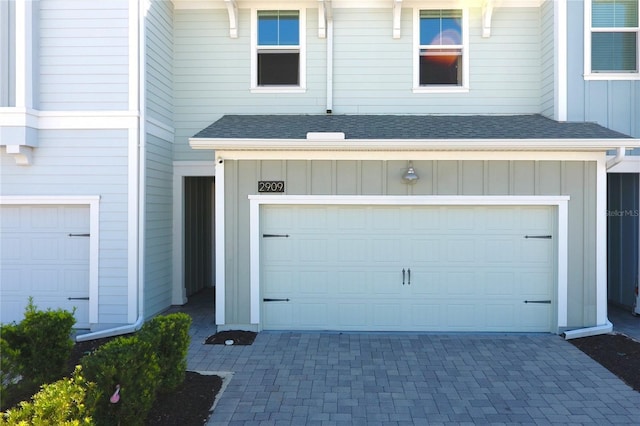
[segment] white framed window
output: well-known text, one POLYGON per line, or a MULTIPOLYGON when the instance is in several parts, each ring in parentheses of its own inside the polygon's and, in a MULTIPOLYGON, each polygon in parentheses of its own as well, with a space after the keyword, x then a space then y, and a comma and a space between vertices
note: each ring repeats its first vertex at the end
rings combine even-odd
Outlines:
POLYGON ((251 64, 251 88, 253 92, 303 92, 306 87, 306 44, 305 13, 304 9, 288 10, 275 10, 271 9, 259 10, 252 10, 252 41, 251 64))
POLYGON ((585 79, 622 80, 640 79, 640 23, 639 0, 585 0, 585 68, 584 73, 585 79))
POLYGON ((449 92, 467 92, 469 88, 469 58, 468 11, 464 9, 414 9, 414 46, 413 89, 414 93, 449 92))

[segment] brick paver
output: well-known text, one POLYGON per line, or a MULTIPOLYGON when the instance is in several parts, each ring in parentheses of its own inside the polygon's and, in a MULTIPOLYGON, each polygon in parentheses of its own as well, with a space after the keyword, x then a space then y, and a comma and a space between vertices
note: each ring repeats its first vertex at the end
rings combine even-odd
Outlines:
POLYGON ((211 300, 205 306, 200 299, 195 306, 191 303, 181 308, 193 317, 192 340, 188 356, 188 369, 232 373, 207 425, 375 425, 452 424, 631 424, 640 425, 640 395, 607 370, 557 335, 543 334, 473 334, 261 332, 251 346, 204 345, 205 338, 215 332, 211 300))
POLYGON ((568 424, 640 424, 640 395, 562 338, 553 335, 487 334, 336 333, 261 332, 251 346, 202 345, 206 337, 195 333, 188 359, 189 369, 234 372, 220 398, 208 424, 280 424, 284 425, 315 424, 464 424, 568 424))

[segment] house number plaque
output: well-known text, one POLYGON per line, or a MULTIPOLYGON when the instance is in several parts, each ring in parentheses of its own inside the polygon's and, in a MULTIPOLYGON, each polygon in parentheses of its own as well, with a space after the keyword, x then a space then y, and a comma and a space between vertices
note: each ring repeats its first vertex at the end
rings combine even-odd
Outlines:
POLYGON ((277 193, 284 193, 284 181, 258 181, 258 192, 277 193))

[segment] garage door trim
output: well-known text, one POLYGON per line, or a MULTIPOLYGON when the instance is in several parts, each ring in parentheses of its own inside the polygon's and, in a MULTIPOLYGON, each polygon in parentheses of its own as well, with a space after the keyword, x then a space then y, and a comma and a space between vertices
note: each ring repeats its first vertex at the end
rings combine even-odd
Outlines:
POLYGON ((558 225, 556 246, 557 254, 557 320, 556 329, 560 330, 567 326, 568 247, 568 206, 569 196, 322 196, 288 195, 279 196, 265 195, 249 195, 250 207, 250 275, 251 323, 256 324, 262 329, 261 319, 260 286, 260 206, 265 205, 354 205, 439 206, 443 205, 458 206, 549 206, 557 207, 557 221, 558 225))
POLYGON ((0 205, 84 205, 89 206, 90 224, 89 247, 90 252, 89 257, 89 320, 90 324, 98 323, 98 275, 99 253, 99 208, 100 196, 0 196, 0 205))

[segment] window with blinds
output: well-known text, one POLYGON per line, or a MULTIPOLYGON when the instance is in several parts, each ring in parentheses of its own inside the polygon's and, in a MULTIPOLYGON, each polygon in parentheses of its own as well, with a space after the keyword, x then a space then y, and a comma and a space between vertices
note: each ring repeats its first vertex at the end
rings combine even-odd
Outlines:
POLYGON ((637 73, 639 52, 638 47, 638 40, 640 31, 639 24, 639 0, 591 0, 591 72, 596 73, 637 73))

